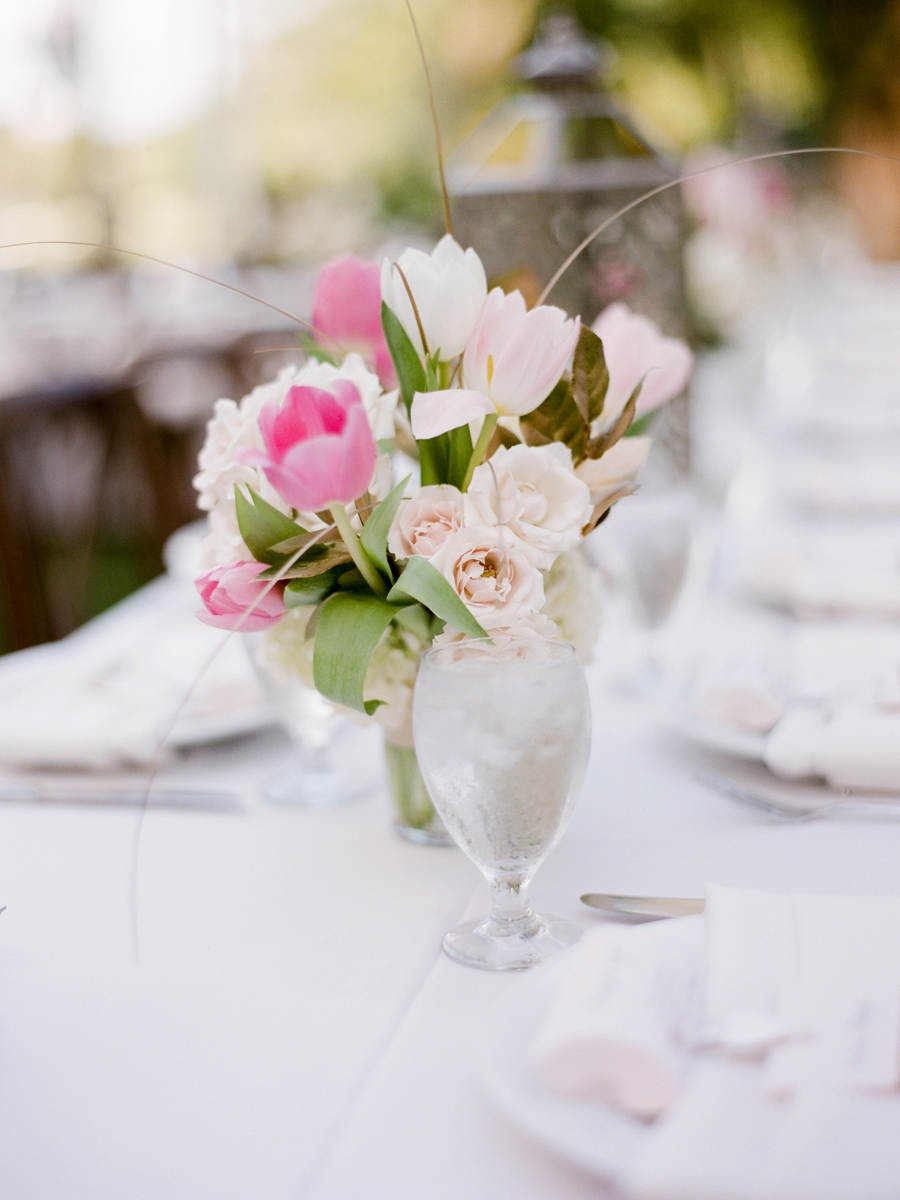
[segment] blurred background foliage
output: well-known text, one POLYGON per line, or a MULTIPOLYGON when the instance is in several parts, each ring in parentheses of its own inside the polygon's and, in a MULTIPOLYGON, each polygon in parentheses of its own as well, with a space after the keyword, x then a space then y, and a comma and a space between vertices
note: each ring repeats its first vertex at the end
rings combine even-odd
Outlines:
MULTIPOLYGON (((161 137, 103 136, 83 124, 65 138, 34 136, 25 128, 0 130, 0 242, 59 237, 117 243, 181 261, 314 262, 340 251, 372 249, 386 225, 409 224, 431 231, 437 219, 434 159, 425 87, 404 0, 328 0, 302 7, 269 38, 248 40, 237 24, 203 110, 161 137)), ((754 147, 842 139, 848 144, 893 145, 900 116, 900 17, 894 0, 574 0, 566 8, 614 50, 613 86, 663 142, 682 152, 711 141, 754 147)), ((415 7, 429 56, 447 145, 451 150, 499 98, 517 86, 512 62, 554 0, 417 0, 415 7)), ((28 252, 3 265, 97 259, 91 252, 28 252)), ((71 68, 64 74, 74 110, 87 81, 71 68)))

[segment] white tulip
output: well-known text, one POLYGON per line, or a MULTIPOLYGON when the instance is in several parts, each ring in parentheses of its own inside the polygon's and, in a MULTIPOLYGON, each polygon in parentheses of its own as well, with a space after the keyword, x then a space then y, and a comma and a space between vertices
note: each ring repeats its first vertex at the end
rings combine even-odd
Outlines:
POLYGON ((382 299, 398 318, 419 354, 440 352, 440 360, 447 361, 462 353, 487 295, 486 275, 480 259, 473 249, 463 250, 449 233, 439 241, 431 255, 410 247, 399 256, 396 266, 388 259, 383 260, 381 278, 382 299), (409 285, 427 343, 423 346, 419 326, 403 277, 409 285))
POLYGON ((574 548, 581 540, 581 530, 592 514, 589 486, 575 475, 570 450, 559 442, 540 447, 518 446, 498 449, 489 461, 476 468, 465 499, 466 524, 502 526, 508 535, 509 544, 518 548, 536 568, 548 569, 558 554, 574 548))
POLYGON ((593 323, 592 330, 601 339, 609 375, 609 384, 602 413, 591 428, 594 435, 611 427, 624 409, 631 394, 640 381, 644 381, 636 406, 635 419, 657 409, 676 396, 685 388, 693 370, 694 357, 687 343, 680 339, 663 336, 658 326, 649 318, 631 311, 624 303, 617 302, 608 306, 593 323))

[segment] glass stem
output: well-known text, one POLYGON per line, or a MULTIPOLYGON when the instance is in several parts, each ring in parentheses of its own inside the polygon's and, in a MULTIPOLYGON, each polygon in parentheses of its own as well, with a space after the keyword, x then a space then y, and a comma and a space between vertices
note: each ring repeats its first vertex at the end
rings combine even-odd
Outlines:
POLYGON ((521 935, 537 924, 537 919, 530 906, 529 899, 530 879, 518 877, 495 877, 491 881, 492 905, 489 920, 494 935, 521 935))

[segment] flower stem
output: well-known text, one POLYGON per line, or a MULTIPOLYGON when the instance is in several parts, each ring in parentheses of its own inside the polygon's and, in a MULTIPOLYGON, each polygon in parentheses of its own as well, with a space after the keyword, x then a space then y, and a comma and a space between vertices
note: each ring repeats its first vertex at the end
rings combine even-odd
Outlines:
POLYGON ((388 589, 383 579, 374 566, 360 543, 343 506, 337 504, 332 506, 330 510, 337 528, 340 533, 353 561, 374 593, 382 599, 386 597, 388 589))
POLYGON ((488 413, 484 419, 481 430, 471 456, 460 490, 466 492, 475 469, 483 460, 494 429, 497 423, 499 413, 488 413))

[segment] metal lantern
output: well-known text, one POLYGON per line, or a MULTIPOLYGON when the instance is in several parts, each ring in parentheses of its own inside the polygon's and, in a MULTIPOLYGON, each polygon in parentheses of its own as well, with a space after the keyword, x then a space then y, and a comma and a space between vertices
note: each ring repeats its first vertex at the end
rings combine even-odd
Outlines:
MULTIPOLYGON (((490 279, 520 288, 532 302, 571 250, 602 221, 649 189, 678 177, 678 163, 653 148, 603 87, 603 54, 568 15, 546 17, 532 46, 518 58, 519 72, 529 87, 498 105, 473 132, 448 166, 457 240, 478 250, 490 279)), ((554 289, 550 301, 591 321, 604 306, 617 299, 655 319, 668 334, 685 333, 682 276, 683 217, 679 189, 673 187, 618 220, 583 252, 554 289)))

